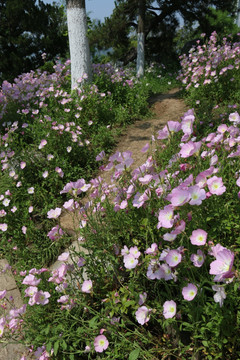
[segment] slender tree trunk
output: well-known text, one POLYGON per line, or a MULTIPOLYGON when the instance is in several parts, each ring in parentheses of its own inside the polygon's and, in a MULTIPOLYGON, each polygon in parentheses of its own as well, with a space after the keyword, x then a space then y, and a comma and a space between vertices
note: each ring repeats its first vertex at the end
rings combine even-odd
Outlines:
POLYGON ((240 26, 240 0, 237 0, 237 12, 236 23, 239 28, 240 26))
POLYGON ((67 0, 67 17, 68 31, 70 52, 71 66, 71 88, 73 89, 80 86, 78 80, 86 78, 91 82, 91 66, 89 45, 87 35, 87 21, 85 4, 85 0, 67 0))
POLYGON ((137 66, 136 73, 137 71, 137 76, 140 77, 144 75, 144 61, 145 57, 144 53, 145 33, 144 29, 145 9, 145 0, 139 0, 139 10, 138 27, 137 46, 137 66))

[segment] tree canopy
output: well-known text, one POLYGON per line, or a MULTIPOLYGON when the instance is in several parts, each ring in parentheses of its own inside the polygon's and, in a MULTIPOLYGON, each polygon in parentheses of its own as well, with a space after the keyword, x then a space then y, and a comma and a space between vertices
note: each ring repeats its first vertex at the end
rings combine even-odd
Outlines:
POLYGON ((11 81, 19 74, 35 69, 43 64, 42 54, 46 52, 47 60, 52 60, 58 56, 64 56, 67 50, 66 21, 63 7, 55 5, 46 4, 41 0, 26 0, 22 1, 16 0, 0 0, 0 81, 7 80, 11 81))
MULTIPOLYGON (((215 29, 216 22, 213 21, 214 15, 211 8, 224 12, 227 12, 232 19, 236 14, 236 0, 168 0, 146 0, 145 29, 146 58, 152 60, 163 59, 167 60, 177 55, 174 52, 174 40, 176 36, 176 32, 179 28, 180 23, 184 23, 190 26, 197 22, 198 24, 198 31, 203 32, 210 35, 215 29)), ((96 23, 90 34, 90 46, 100 49, 105 48, 105 49, 112 48, 114 51, 113 58, 127 63, 136 58, 136 38, 138 11, 139 0, 115 0, 115 8, 111 16, 105 19, 105 23, 96 23)))

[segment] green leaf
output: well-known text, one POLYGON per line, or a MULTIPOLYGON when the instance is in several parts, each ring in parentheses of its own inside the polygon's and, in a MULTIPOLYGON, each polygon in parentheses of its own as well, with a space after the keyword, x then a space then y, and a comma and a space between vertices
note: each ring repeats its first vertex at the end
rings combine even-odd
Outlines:
POLYGON ((54 345, 54 355, 57 355, 59 347, 59 340, 55 342, 54 345))
POLYGON ((206 341, 202 341, 202 344, 205 346, 203 347, 208 347, 208 342, 206 341))
POLYGON ((127 360, 134 360, 138 359, 138 357, 140 353, 140 349, 136 349, 132 351, 129 355, 129 359, 127 360))

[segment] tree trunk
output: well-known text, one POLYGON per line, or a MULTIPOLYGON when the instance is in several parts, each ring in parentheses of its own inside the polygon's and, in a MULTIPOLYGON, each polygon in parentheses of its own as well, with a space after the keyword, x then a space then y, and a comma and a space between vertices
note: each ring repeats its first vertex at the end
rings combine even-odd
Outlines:
POLYGON ((71 86, 72 90, 75 88, 79 87, 80 81, 87 78, 90 82, 92 77, 91 70, 91 66, 89 45, 87 35, 87 21, 85 4, 85 0, 67 0, 67 19, 69 42, 70 51, 71 67, 71 86))
POLYGON ((240 26, 240 0, 238 0, 237 3, 237 14, 236 23, 239 28, 240 26))
POLYGON ((145 0, 139 0, 139 10, 138 27, 137 46, 137 67, 136 72, 137 70, 137 76, 140 77, 144 75, 144 57, 145 59, 144 53, 145 33, 144 28, 145 8, 145 0))

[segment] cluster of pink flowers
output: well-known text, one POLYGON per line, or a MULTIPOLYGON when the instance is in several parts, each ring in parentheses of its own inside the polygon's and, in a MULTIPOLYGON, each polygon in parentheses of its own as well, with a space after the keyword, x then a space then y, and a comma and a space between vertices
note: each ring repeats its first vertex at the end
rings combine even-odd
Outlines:
POLYGON ((201 46, 200 44, 190 50, 189 54, 181 56, 181 72, 179 77, 186 89, 197 88, 200 86, 205 86, 209 84, 218 82, 220 77, 225 77, 228 73, 232 74, 233 70, 238 70, 240 61, 239 62, 240 48, 239 43, 229 44, 226 38, 223 39, 222 45, 217 45, 217 33, 213 32, 207 44, 201 46))

